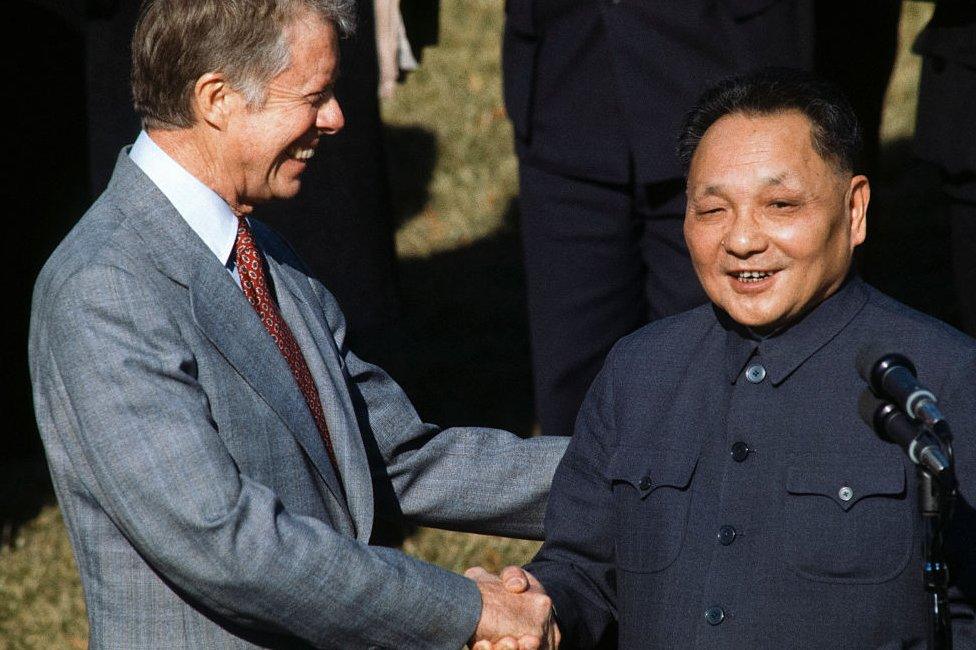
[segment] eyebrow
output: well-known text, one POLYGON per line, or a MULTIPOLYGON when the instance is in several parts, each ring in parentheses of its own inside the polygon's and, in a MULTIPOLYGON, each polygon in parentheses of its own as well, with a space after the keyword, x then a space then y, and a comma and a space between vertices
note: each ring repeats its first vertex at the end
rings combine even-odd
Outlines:
POLYGON ((783 185, 787 174, 785 171, 775 176, 763 178, 764 185, 783 185))
POLYGON ((326 85, 315 91, 306 94, 305 97, 311 97, 321 95, 335 88, 336 83, 340 77, 341 70, 337 66, 326 85))

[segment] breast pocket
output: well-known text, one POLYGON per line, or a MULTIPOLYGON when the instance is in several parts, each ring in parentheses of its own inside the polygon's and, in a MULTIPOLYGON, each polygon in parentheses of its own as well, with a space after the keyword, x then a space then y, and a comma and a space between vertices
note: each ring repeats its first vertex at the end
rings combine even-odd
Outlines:
POLYGON ((661 571, 671 565, 678 556, 684 538, 690 504, 692 478, 698 462, 698 455, 676 454, 665 454, 661 457, 649 457, 648 450, 621 448, 611 465, 616 564, 623 570, 648 573, 661 571))
POLYGON ((914 501, 907 498, 905 468, 899 461, 852 462, 849 458, 837 461, 795 465, 788 470, 786 481, 784 548, 787 562, 793 565, 801 576, 814 581, 838 583, 880 583, 894 578, 904 570, 912 553, 915 536, 914 501))

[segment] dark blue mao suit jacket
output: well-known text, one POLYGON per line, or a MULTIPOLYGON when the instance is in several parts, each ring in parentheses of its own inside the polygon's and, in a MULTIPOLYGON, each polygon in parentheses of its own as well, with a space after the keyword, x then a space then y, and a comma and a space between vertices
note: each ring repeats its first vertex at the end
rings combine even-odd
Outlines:
POLYGON ((976 599, 976 519, 971 508, 976 470, 976 341, 881 294, 855 277, 790 329, 758 341, 710 305, 653 323, 618 342, 585 400, 569 450, 556 472, 545 523, 547 541, 529 568, 552 596, 567 647, 594 647, 618 625, 621 648, 924 648, 928 621, 921 571, 923 535, 918 511, 916 470, 899 447, 883 441, 858 416, 858 398, 866 386, 854 367, 857 352, 869 342, 884 341, 916 362, 920 379, 935 391, 954 430, 961 495, 953 530, 953 607, 956 648, 975 648, 971 605, 976 599))

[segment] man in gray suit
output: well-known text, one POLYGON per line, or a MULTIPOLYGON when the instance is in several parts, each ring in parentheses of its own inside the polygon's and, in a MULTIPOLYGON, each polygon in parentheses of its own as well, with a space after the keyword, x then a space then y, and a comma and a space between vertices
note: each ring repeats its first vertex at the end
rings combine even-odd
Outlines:
POLYGON ((133 43, 133 93, 145 129, 131 149, 122 151, 109 187, 51 256, 35 286, 29 352, 38 422, 85 590, 93 648, 327 647, 332 648, 458 648, 468 641, 515 635, 528 648, 548 635, 549 599, 508 593, 497 579, 469 580, 386 548, 368 546, 373 520, 384 511, 427 525, 514 536, 539 537, 549 482, 565 445, 561 439, 520 440, 507 432, 475 428, 439 429, 421 422, 403 392, 383 371, 362 361, 345 346, 343 317, 329 292, 311 277, 285 242, 249 214, 257 203, 297 194, 303 169, 321 138, 341 130, 344 117, 331 90, 338 72, 337 38, 352 28, 351 0, 157 0, 144 7, 133 43))

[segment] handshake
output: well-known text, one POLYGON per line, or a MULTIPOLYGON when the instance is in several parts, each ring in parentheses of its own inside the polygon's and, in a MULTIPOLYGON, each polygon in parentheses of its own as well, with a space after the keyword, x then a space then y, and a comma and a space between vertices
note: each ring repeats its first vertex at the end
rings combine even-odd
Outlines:
POLYGON ((482 613, 475 632, 469 643, 471 650, 556 650, 560 641, 560 634, 553 616, 552 602, 536 578, 519 567, 508 566, 497 577, 480 567, 469 568, 464 575, 475 582, 482 596, 482 613))

